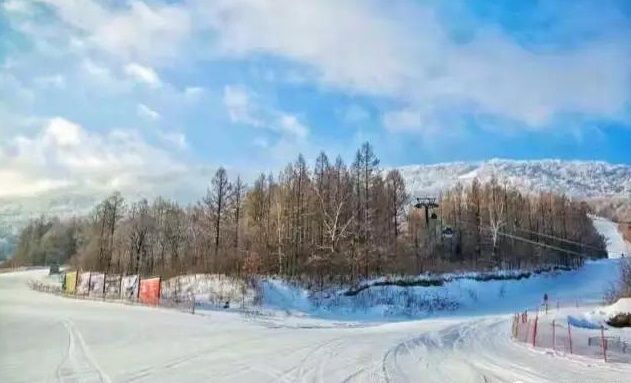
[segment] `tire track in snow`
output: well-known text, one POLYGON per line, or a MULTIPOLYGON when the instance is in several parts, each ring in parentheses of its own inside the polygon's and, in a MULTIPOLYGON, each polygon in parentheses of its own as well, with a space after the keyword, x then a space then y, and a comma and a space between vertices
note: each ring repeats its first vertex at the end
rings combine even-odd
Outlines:
POLYGON ((80 333, 76 328, 73 322, 69 320, 64 320, 63 324, 68 334, 68 343, 65 355, 56 371, 56 380, 60 383, 72 383, 76 382, 89 383, 95 382, 102 383, 110 383, 109 377, 98 367, 96 362, 91 355, 87 346, 80 333))

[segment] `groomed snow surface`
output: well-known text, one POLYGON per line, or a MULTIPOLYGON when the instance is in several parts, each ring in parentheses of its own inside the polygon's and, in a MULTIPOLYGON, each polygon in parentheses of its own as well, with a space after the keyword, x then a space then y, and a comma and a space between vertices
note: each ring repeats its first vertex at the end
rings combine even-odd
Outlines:
MULTIPOLYGON (((243 313, 213 308, 193 314, 173 310, 67 298, 30 290, 26 283, 32 279, 46 279, 46 269, 0 274, 0 382, 385 382, 627 382, 631 374, 631 365, 537 348, 511 340, 512 313, 540 303, 545 292, 552 302, 597 302, 611 282, 617 277, 617 259, 588 262, 581 270, 543 275, 517 281, 477 282, 463 279, 452 282, 431 293, 453 297, 460 304, 453 311, 428 313, 423 320, 404 311, 384 316, 384 307, 354 310, 347 301, 324 308, 314 306, 303 291, 270 279, 263 311, 243 313)), ((236 294, 235 290, 227 289, 220 294, 236 294)))
POLYGON ((631 244, 621 236, 618 230, 617 224, 609 220, 600 217, 592 216, 592 221, 595 227, 601 235, 604 235, 607 240, 607 250, 610 258, 619 258, 623 256, 631 256, 631 244))

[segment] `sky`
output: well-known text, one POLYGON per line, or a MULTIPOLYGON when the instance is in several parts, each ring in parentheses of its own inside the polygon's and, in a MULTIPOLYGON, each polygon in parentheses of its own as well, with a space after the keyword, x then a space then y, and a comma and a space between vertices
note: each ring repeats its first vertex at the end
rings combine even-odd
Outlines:
POLYGON ((227 168, 230 175, 251 179, 259 172, 277 171, 302 153, 311 163, 320 150, 350 160, 358 145, 369 140, 385 166, 501 158, 528 159, 550 158, 594 160, 631 164, 631 2, 624 0, 521 1, 417 0, 316 0, 0 0, 0 198, 122 190, 180 195, 199 191, 219 165, 227 168))

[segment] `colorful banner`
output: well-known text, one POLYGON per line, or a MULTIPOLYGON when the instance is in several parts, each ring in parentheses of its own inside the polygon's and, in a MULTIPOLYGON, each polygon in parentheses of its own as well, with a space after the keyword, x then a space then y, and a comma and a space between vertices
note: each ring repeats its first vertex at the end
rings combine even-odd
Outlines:
POLYGON ((75 292, 77 280, 77 273, 78 272, 74 271, 73 272, 69 272, 65 273, 64 285, 64 289, 63 289, 66 294, 74 294, 75 292))
POLYGON ((159 305, 160 293, 160 278, 151 278, 149 279, 142 279, 140 282, 140 286, 139 299, 142 304, 159 305))
POLYGON ((105 296, 108 298, 112 298, 116 299, 121 297, 120 289, 121 285, 121 275, 109 275, 109 274, 105 276, 105 296))
POLYGON ((77 295, 88 295, 90 286, 89 284, 91 272, 84 272, 79 274, 79 275, 76 292, 77 295))
POLYGON ((104 293, 105 279, 105 273, 92 273, 90 278, 89 289, 89 295, 93 296, 102 297, 104 293))
POLYGON ((129 300, 136 300, 138 295, 138 283, 139 279, 138 275, 130 275, 122 277, 121 286, 121 298, 129 300))

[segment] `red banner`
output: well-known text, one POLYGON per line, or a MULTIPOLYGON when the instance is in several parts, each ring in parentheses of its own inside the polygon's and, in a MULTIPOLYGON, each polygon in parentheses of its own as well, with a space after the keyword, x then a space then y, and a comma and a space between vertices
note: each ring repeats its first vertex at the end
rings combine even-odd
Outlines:
POLYGON ((140 284, 139 299, 141 303, 153 305, 158 305, 160 296, 160 278, 151 278, 149 279, 141 279, 140 284))

